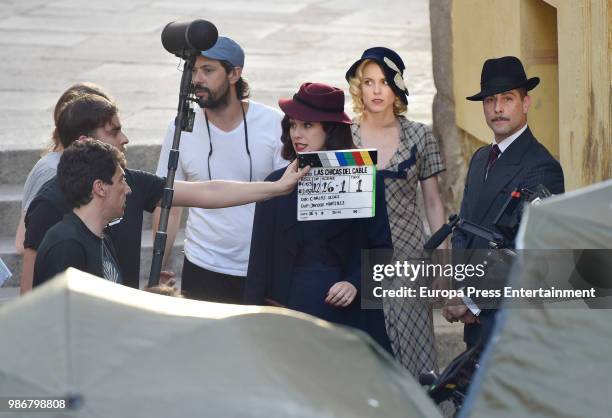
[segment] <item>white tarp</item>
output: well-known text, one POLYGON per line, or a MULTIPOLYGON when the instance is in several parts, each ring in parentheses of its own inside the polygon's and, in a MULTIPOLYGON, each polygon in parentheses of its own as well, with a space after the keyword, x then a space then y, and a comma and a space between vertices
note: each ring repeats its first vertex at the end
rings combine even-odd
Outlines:
MULTIPOLYGON (((500 331, 483 363, 483 372, 475 383, 473 404, 467 406, 464 416, 488 418, 503 417, 607 417, 612 415, 612 309, 591 309, 582 299, 567 302, 545 303, 532 309, 518 308, 503 310, 500 331)), ((540 205, 529 208, 519 232, 519 249, 612 249, 612 180, 546 200, 540 205)), ((513 283, 515 287, 534 279, 528 273, 539 267, 526 265, 522 271, 514 271, 513 283)), ((599 268, 599 274, 607 275, 598 281, 612 287, 612 270, 599 268)), ((571 275, 571 271, 564 276, 564 280, 571 275)))
POLYGON ((180 299, 143 292, 108 282, 70 268, 66 273, 0 309, 0 397, 75 397, 80 400, 80 407, 69 413, 0 413, 4 416, 130 417, 266 417, 440 417, 439 413, 418 384, 368 337, 311 317, 282 309, 234 306, 180 299))

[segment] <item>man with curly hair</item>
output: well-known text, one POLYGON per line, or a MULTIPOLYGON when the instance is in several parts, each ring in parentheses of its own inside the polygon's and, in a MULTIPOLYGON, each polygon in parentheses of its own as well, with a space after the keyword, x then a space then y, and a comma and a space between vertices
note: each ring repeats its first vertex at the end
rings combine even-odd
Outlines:
POLYGON ((125 159, 123 153, 111 145, 92 139, 84 139, 70 146, 63 154, 58 165, 57 178, 68 202, 73 210, 47 232, 39 248, 36 258, 34 270, 34 286, 38 285, 71 267, 81 270, 117 283, 122 283, 122 276, 112 243, 105 236, 104 229, 112 220, 123 216, 127 196, 131 190, 125 179, 125 159))

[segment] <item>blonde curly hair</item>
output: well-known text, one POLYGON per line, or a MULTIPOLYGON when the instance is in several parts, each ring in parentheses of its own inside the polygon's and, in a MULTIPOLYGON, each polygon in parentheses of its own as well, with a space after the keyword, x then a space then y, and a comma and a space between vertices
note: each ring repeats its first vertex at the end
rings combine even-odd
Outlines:
MULTIPOLYGON (((363 71, 366 65, 370 63, 374 63, 380 66, 375 60, 370 59, 366 59, 358 66, 355 72, 355 76, 349 79, 349 91, 352 98, 352 107, 356 115, 362 116, 365 111, 365 106, 363 101, 363 97, 361 87, 363 80, 363 71)), ((396 94, 393 105, 393 111, 396 116, 404 114, 407 110, 407 106, 396 94)))

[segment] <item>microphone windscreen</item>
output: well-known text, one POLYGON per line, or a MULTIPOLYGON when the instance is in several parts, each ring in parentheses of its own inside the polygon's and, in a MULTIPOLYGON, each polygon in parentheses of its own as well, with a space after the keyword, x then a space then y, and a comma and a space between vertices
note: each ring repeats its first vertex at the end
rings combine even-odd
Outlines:
POLYGON ((182 56, 185 51, 204 51, 210 49, 217 42, 218 34, 217 28, 212 23, 202 19, 196 19, 196 20, 184 22, 170 22, 163 30, 161 34, 162 46, 169 52, 178 56, 182 56))
POLYGON ((207 50, 213 47, 217 41, 218 37, 218 32, 216 26, 210 22, 202 19, 195 20, 188 26, 186 36, 188 42, 194 50, 203 51, 207 50))

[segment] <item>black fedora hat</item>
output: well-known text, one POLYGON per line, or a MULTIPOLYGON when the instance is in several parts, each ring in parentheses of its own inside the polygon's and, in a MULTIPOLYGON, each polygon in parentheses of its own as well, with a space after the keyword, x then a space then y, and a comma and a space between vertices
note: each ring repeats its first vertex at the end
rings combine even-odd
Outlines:
POLYGON ((384 73, 387 83, 398 97, 406 104, 409 93, 405 85, 403 78, 403 74, 405 66, 400 56, 394 51, 385 47, 374 47, 368 49, 363 52, 361 58, 354 63, 346 73, 345 77, 348 82, 354 76, 358 67, 363 61, 368 59, 373 60, 378 63, 384 73))
POLYGON ((487 59, 484 64, 481 75, 481 92, 465 98, 468 100, 475 101, 480 101, 489 96, 519 88, 524 88, 529 91, 537 86, 540 81, 539 77, 527 78, 524 68, 521 62, 517 57, 511 56, 500 57, 502 58, 487 59))

